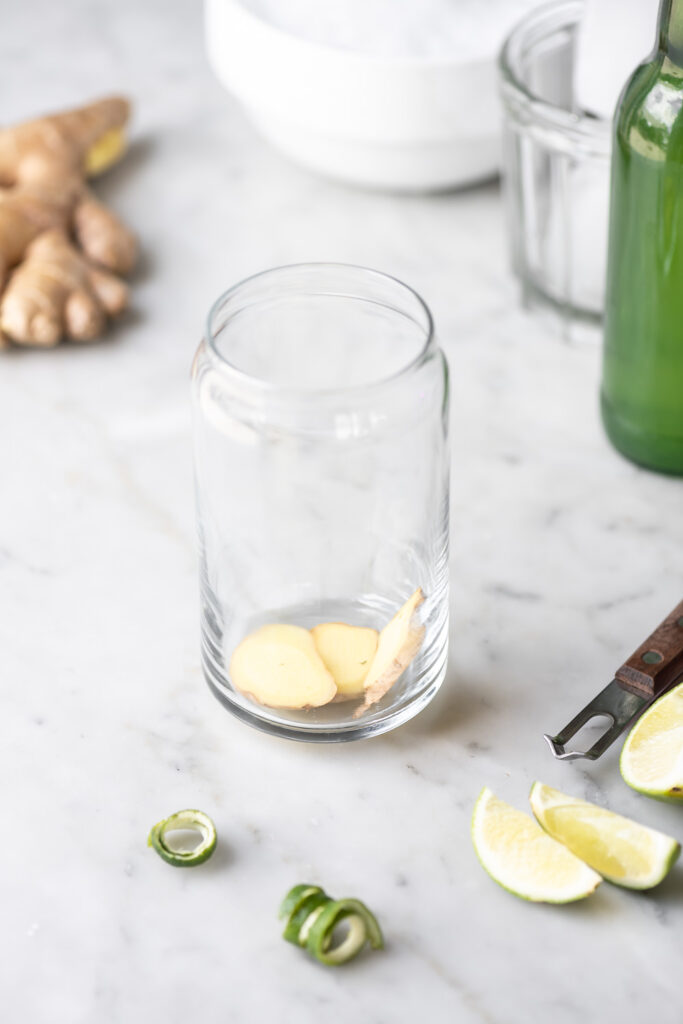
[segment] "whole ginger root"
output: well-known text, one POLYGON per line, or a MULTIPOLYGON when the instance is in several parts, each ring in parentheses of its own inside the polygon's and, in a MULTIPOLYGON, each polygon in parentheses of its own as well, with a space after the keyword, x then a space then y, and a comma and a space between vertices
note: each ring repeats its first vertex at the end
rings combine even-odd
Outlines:
POLYGON ((46 117, 0 131, 0 344, 53 346, 66 336, 78 341, 90 340, 102 332, 107 317, 121 312, 127 304, 127 288, 118 276, 130 272, 137 255, 136 237, 90 193, 86 179, 108 168, 122 156, 130 109, 127 100, 115 96, 72 111, 46 117))

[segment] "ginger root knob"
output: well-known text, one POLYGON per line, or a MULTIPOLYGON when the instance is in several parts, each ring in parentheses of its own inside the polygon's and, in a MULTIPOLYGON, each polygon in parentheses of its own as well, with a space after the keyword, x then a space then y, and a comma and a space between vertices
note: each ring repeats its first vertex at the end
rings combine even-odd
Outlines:
POLYGON ((130 110, 127 99, 111 97, 81 108, 53 115, 0 131, 0 349, 10 342, 52 347, 66 336, 78 341, 92 340, 102 332, 108 315, 120 313, 127 303, 127 288, 115 275, 129 273, 137 255, 136 239, 114 214, 94 198, 86 185, 86 175, 100 173, 121 157, 125 148, 125 130, 130 110))

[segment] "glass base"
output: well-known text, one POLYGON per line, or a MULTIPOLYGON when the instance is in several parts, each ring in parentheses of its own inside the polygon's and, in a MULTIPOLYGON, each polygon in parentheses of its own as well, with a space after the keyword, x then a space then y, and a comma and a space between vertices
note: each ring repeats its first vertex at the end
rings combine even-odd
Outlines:
POLYGON ((549 325, 564 341, 576 344, 600 344, 602 336, 602 317, 600 313, 573 305, 555 298, 536 283, 518 274, 520 282, 522 306, 540 320, 549 325))
MULTIPOLYGON (((230 681, 226 666, 229 662, 232 644, 225 644, 214 600, 204 600, 202 619, 202 667, 205 678, 215 697, 236 716, 253 727, 283 738, 309 742, 346 742, 384 733, 410 720, 432 701, 445 678, 448 646, 448 619, 428 626, 425 644, 413 662, 382 700, 355 720, 353 715, 361 700, 334 702, 319 708, 300 710, 277 709, 258 704, 235 689, 230 681)), ((248 624, 245 635, 267 622, 284 622, 309 628, 321 622, 341 621, 356 625, 383 628, 397 609, 380 598, 366 598, 358 601, 339 600, 285 609, 270 610, 248 624)))
POLYGON ((619 452, 633 462, 645 468, 661 473, 674 476, 683 476, 683 438, 673 438, 668 436, 645 433, 632 422, 617 413, 613 405, 608 401, 603 393, 601 397, 601 409, 603 425, 610 441, 619 452))

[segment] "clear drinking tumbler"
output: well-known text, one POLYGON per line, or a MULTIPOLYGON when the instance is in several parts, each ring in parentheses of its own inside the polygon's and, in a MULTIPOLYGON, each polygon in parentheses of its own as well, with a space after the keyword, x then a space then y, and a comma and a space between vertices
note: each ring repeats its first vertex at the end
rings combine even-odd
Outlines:
POLYGON ((600 335, 599 327, 603 315, 608 224, 611 123, 581 110, 577 103, 574 88, 578 35, 584 10, 583 0, 558 0, 540 5, 524 17, 507 38, 499 59, 500 85, 504 111, 504 178, 513 266, 520 281, 525 306, 547 314, 567 339, 595 341, 600 335))
MULTIPOLYGON (((390 276, 354 266, 315 264, 279 268, 252 277, 224 293, 213 306, 193 366, 194 439, 200 549, 202 668, 214 695, 236 715, 253 726, 290 738, 312 740, 349 740, 386 731, 411 718, 433 698, 445 676, 448 638, 448 378, 446 361, 435 340, 430 312, 415 292, 390 276), (417 651, 385 695, 367 707, 363 696, 337 695, 314 706, 288 706, 288 699, 264 699, 259 686, 271 670, 284 672, 284 658, 273 669, 272 650, 261 643, 275 623, 300 628, 288 634, 309 658, 310 630, 322 623, 342 623, 381 631, 419 587, 425 597, 411 620, 417 651), (254 693, 238 673, 237 648, 253 634, 249 651, 254 693)), ((385 659, 394 657, 394 637, 379 633, 385 659)), ((336 657, 349 655, 342 642, 336 657)))

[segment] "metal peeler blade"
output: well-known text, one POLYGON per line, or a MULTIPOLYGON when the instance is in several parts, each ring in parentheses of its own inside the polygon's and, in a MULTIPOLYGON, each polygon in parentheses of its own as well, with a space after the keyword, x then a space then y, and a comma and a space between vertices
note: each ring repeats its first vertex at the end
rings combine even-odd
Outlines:
POLYGON ((655 700, 683 678, 683 600, 617 671, 613 680, 555 736, 543 735, 556 759, 569 761, 581 758, 592 760, 599 758, 622 732, 655 700), (566 749, 566 743, 587 723, 595 717, 606 717, 610 723, 595 743, 586 751, 566 749))
POLYGON ((544 738, 549 745, 554 756, 560 760, 572 760, 583 758, 594 760, 600 757, 617 737, 645 708, 652 701, 648 698, 624 690, 615 679, 610 683, 554 737, 544 733, 544 738), (611 720, 605 731, 587 751, 566 749, 566 744, 583 726, 593 719, 605 717, 611 720))

